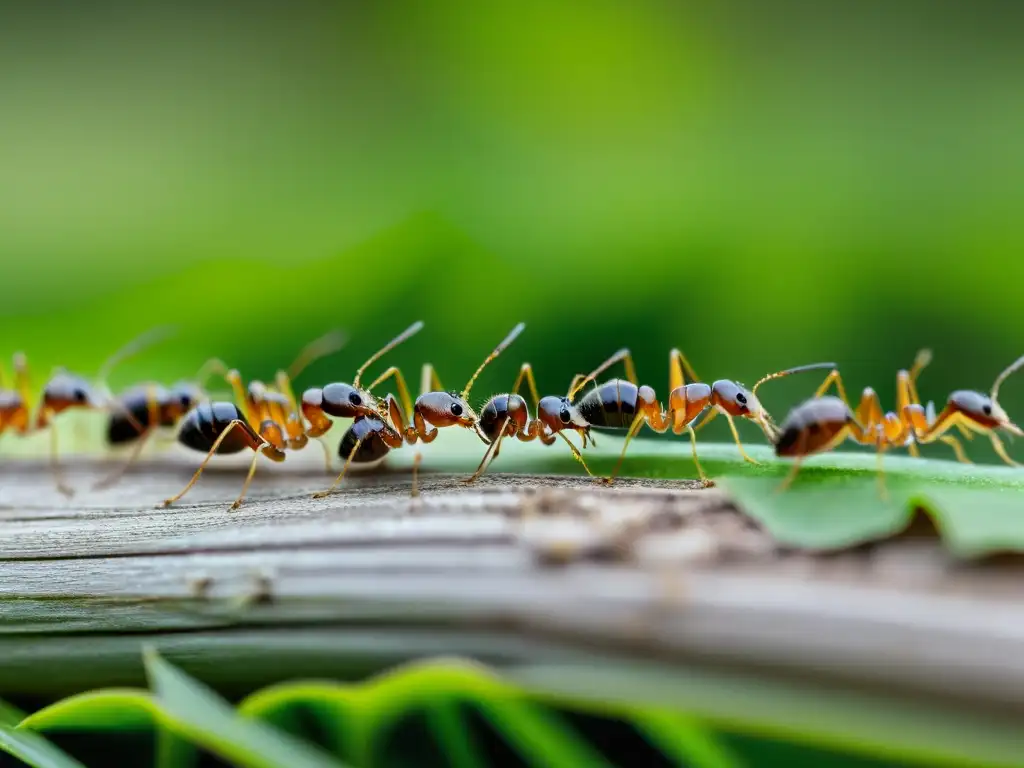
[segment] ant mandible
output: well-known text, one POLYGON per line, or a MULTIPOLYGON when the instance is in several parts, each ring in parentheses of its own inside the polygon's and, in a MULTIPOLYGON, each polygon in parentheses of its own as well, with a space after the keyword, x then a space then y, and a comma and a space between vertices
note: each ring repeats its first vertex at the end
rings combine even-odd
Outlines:
MULTIPOLYGON (((467 402, 473 385, 483 370, 511 344, 525 328, 525 323, 519 323, 485 359, 471 376, 461 393, 444 390, 433 366, 429 362, 423 366, 421 378, 421 393, 410 407, 406 403, 404 409, 391 394, 385 398, 386 414, 375 414, 356 419, 346 432, 339 446, 339 456, 345 459, 341 472, 328 489, 314 494, 314 498, 323 498, 334 492, 344 479, 352 463, 367 464, 381 460, 392 450, 407 444, 434 442, 441 428, 455 426, 474 430, 485 444, 490 441, 480 424, 480 418, 467 402)), ((417 473, 421 457, 417 451, 413 464, 412 495, 418 496, 417 473)))
MULTIPOLYGON (((279 422, 274 392, 258 388, 253 396, 245 395, 238 371, 229 371, 227 377, 240 404, 222 401, 201 403, 189 412, 179 427, 178 440, 187 447, 208 453, 189 482, 179 493, 163 502, 163 506, 169 506, 182 498, 198 480, 204 469, 215 454, 233 454, 249 449, 254 454, 240 494, 229 509, 237 509, 242 503, 254 474, 260 453, 278 464, 286 459, 285 448, 306 445, 295 429, 295 425, 301 424, 300 407, 291 394, 290 378, 286 372, 279 372, 276 378, 279 386, 283 389, 291 411, 279 422)), ((313 428, 305 430, 306 437, 320 437, 332 425, 323 412, 344 416, 351 412, 358 416, 380 413, 378 401, 369 391, 360 389, 357 385, 338 384, 306 391, 312 402, 318 396, 319 402, 315 411, 328 425, 320 430, 313 428), (352 398, 344 398, 344 409, 334 399, 346 390, 361 395, 357 405, 352 398)), ((358 371, 356 381, 368 365, 392 348, 420 330, 422 323, 417 322, 372 356, 358 371)), ((330 347, 321 339, 307 347, 297 360, 304 366, 330 347)), ((304 394, 303 406, 308 405, 304 394)))

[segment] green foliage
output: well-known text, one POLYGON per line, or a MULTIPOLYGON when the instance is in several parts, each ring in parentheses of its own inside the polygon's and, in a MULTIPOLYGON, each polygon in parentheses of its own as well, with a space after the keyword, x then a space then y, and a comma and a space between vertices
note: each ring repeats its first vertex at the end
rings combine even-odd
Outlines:
POLYGON ((491 765, 517 765, 555 768, 583 766, 684 765, 696 768, 740 768, 763 765, 924 766, 953 765, 999 766, 1012 764, 996 757, 972 762, 941 754, 929 743, 887 751, 868 740, 843 740, 814 733, 810 724, 784 738, 767 733, 756 721, 689 715, 674 707, 643 702, 642 687, 631 694, 638 700, 625 703, 585 695, 534 691, 508 682, 480 665, 458 660, 440 660, 403 666, 360 684, 300 680, 254 692, 235 708, 149 650, 145 659, 153 692, 114 689, 71 697, 29 716, 16 728, 0 727, 0 749, 37 768, 105 765, 120 742, 148 734, 148 749, 136 750, 123 766, 192 766, 205 753, 245 768, 309 766, 445 766, 475 768, 491 765))

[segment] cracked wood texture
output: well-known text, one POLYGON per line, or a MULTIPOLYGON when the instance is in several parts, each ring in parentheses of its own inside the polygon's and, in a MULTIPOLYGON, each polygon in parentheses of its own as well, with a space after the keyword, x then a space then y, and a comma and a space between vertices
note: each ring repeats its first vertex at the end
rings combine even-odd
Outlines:
POLYGON ((68 500, 56 493, 45 461, 7 459, 0 491, 0 690, 7 695, 62 695, 95 685, 140 684, 139 644, 150 641, 189 671, 227 691, 244 668, 248 689, 291 676, 350 676, 423 655, 470 655, 505 669, 524 664, 581 663, 594 671, 625 662, 656 670, 740 670, 767 685, 791 681, 878 693, 1004 715, 1024 709, 1024 606, 1020 603, 1022 569, 1015 559, 967 565, 947 559, 932 531, 918 529, 891 541, 825 557, 781 549, 716 489, 700 490, 691 482, 624 480, 607 489, 581 477, 490 474, 471 487, 460 481, 466 476, 425 472, 418 500, 409 499, 410 475, 403 469, 353 477, 329 499, 310 498, 328 483, 319 456, 261 470, 242 509, 227 511, 245 473, 231 459, 212 468, 177 506, 159 509, 157 502, 181 489, 195 465, 195 457, 173 452, 136 466, 119 485, 99 493, 86 490, 113 465, 79 460, 67 467, 67 480, 83 492, 68 500))

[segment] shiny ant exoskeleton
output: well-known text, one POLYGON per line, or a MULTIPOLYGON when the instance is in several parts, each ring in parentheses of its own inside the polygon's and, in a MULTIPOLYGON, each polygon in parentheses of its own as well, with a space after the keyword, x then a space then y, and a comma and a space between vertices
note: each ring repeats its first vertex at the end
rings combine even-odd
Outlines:
POLYGON ((26 357, 21 352, 14 356, 14 380, 12 388, 7 388, 6 381, 0 382, 0 434, 9 429, 22 436, 46 429, 50 435, 50 456, 57 490, 66 496, 73 496, 74 490, 64 482, 59 461, 59 438, 55 417, 64 412, 72 410, 103 410, 130 423, 134 420, 133 414, 110 395, 106 382, 109 375, 118 364, 146 347, 170 336, 174 329, 169 326, 161 326, 142 333, 113 354, 101 367, 94 382, 62 369, 57 369, 42 389, 34 416, 29 373, 26 357))
MULTIPOLYGON (((418 321, 376 353, 358 369, 354 385, 338 384, 307 390, 301 405, 295 400, 291 387, 291 377, 288 372, 278 371, 273 388, 262 384, 244 389, 238 371, 229 371, 226 376, 234 391, 239 404, 223 401, 202 403, 189 411, 179 428, 178 439, 184 446, 208 453, 189 482, 179 493, 163 502, 167 507, 183 497, 197 481, 213 455, 237 453, 249 449, 254 453, 241 493, 230 507, 235 510, 241 505, 253 477, 260 453, 275 462, 285 461, 287 449, 299 450, 306 445, 309 437, 321 437, 333 424, 324 414, 342 417, 380 415, 382 405, 370 391, 373 385, 364 390, 358 386, 359 377, 369 365, 385 353, 420 330, 422 323, 418 321), (302 420, 312 414, 308 428, 302 420)), ((333 332, 306 347, 292 368, 304 367, 314 359, 338 348, 337 332, 333 332)), ((388 375, 401 374, 395 369, 390 369, 388 375)), ((383 380, 383 375, 374 384, 383 380)))
MULTIPOLYGON (((290 389, 290 381, 299 375, 305 367, 317 359, 337 351, 343 347, 346 340, 345 334, 336 328, 312 342, 303 349, 287 371, 278 371, 278 383, 286 387, 285 391, 276 391, 257 381, 251 382, 247 395, 242 395, 241 376, 216 357, 205 362, 193 379, 180 381, 168 388, 154 382, 137 385, 117 396, 118 412, 113 413, 108 423, 107 440, 112 446, 133 443, 132 453, 114 472, 94 485, 94 489, 108 488, 117 483, 139 456, 151 437, 163 429, 173 429, 200 401, 210 398, 204 385, 212 375, 221 375, 234 388, 238 402, 245 402, 253 423, 259 424, 267 420, 282 425, 290 438, 298 431, 300 437, 304 428, 290 389)), ((295 449, 304 447, 305 439, 288 442, 288 447, 295 449)))
POLYGON ((655 432, 663 433, 671 429, 675 435, 687 431, 691 441, 693 459, 703 486, 711 485, 698 459, 695 433, 720 413, 725 415, 741 456, 748 462, 758 464, 744 450, 734 419, 743 418, 758 424, 770 440, 774 424, 756 396, 757 389, 766 382, 796 373, 835 367, 833 363, 818 363, 794 367, 765 376, 749 390, 733 380, 718 380, 709 385, 700 381, 684 355, 677 348, 670 351, 670 391, 667 409, 663 409, 652 387, 639 385, 630 350, 625 348, 618 351, 591 373, 575 377, 568 397, 549 403, 542 416, 554 431, 561 421, 578 429, 581 423, 593 428, 628 429, 621 452, 612 474, 603 481, 611 485, 621 468, 629 443, 645 423, 655 432), (627 379, 612 379, 594 386, 575 405, 572 398, 587 384, 617 362, 623 362, 627 379), (711 412, 695 428, 692 423, 709 407, 711 412), (559 409, 559 421, 552 418, 556 405, 559 409))
MULTIPOLYGON (((337 478, 327 490, 314 494, 314 498, 321 498, 329 495, 340 485, 352 463, 365 464, 379 461, 391 451, 405 444, 428 443, 435 441, 441 428, 456 426, 473 430, 485 442, 490 442, 480 423, 480 418, 469 404, 468 399, 473 385, 483 370, 515 340, 526 326, 520 322, 485 359, 475 371, 461 392, 444 390, 433 366, 427 362, 422 369, 420 394, 410 406, 407 394, 402 405, 390 394, 385 399, 384 412, 357 418, 345 433, 339 446, 339 456, 344 459, 344 464, 337 478)), ((412 496, 418 495, 416 480, 420 457, 417 451, 413 464, 412 496)))
POLYGON ((794 465, 778 490, 786 490, 796 477, 803 458, 832 450, 847 439, 877 448, 880 490, 885 494, 882 455, 890 448, 907 446, 912 455, 918 455, 916 445, 940 441, 951 445, 959 461, 970 463, 960 442, 947 432, 955 428, 969 438, 972 433, 987 434, 1000 458, 1010 466, 1020 466, 1007 453, 996 431, 1001 429, 1015 435, 1024 435, 1022 431, 998 404, 998 391, 1003 381, 1024 365, 1024 357, 1018 358, 998 375, 989 394, 968 390, 959 390, 951 393, 942 412, 936 416, 931 403, 926 408, 920 404, 916 388, 916 377, 931 359, 929 350, 921 350, 911 371, 899 371, 897 378, 898 412, 883 413, 873 390, 866 388, 856 411, 850 407, 837 369, 831 372, 813 397, 794 408, 778 428, 774 442, 776 456, 794 458, 794 465), (831 383, 836 383, 838 397, 823 394, 831 383))

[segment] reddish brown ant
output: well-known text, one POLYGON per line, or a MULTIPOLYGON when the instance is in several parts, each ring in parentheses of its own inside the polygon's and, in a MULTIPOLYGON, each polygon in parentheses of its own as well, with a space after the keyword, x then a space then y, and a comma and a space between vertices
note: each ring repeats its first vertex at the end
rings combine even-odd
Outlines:
MULTIPOLYGON (((571 419, 576 418, 594 428, 628 429, 620 456, 611 475, 603 481, 611 485, 621 468, 629 443, 645 423, 656 432, 662 433, 671 428, 674 434, 689 433, 693 458, 702 484, 706 487, 711 485, 698 459, 695 433, 720 413, 725 415, 741 455, 748 463, 759 464, 743 448, 734 418, 745 418, 759 425, 767 437, 772 438, 772 421, 756 396, 757 389, 765 382, 798 373, 835 367, 833 363, 818 363, 794 367, 765 376, 750 389, 732 380, 718 380, 710 385, 700 382, 689 362, 679 349, 670 350, 670 392, 667 410, 663 410, 652 387, 639 385, 630 349, 622 348, 588 375, 575 377, 569 396, 561 402, 571 419), (596 378, 617 362, 623 362, 628 380, 613 379, 597 385, 596 378), (591 381, 596 383, 573 407, 572 402, 574 395, 591 381), (695 428, 691 424, 709 407, 711 412, 695 428), (686 383, 684 374, 694 381, 686 383)), ((553 430, 559 424, 548 416, 545 420, 553 430)))
POLYGON ((955 427, 967 436, 972 432, 987 434, 1001 459, 1012 466, 1020 466, 1007 453, 995 430, 1002 429, 1015 435, 1024 435, 998 404, 998 390, 1005 379, 1024 365, 1024 356, 1013 362, 998 375, 988 396, 978 391, 960 390, 951 393, 942 412, 936 417, 930 403, 927 409, 920 404, 915 385, 916 376, 930 360, 930 352, 922 349, 910 372, 899 371, 897 393, 899 413, 882 414, 873 390, 866 390, 856 411, 849 406, 838 371, 831 372, 814 397, 793 409, 778 429, 774 442, 776 456, 794 458, 794 464, 778 490, 783 491, 793 483, 804 457, 832 450, 848 438, 862 444, 876 447, 878 454, 878 473, 881 492, 885 495, 882 456, 888 448, 908 446, 916 456, 916 445, 940 441, 950 444, 960 461, 969 462, 958 439, 946 433, 955 427), (839 397, 822 395, 831 382, 836 384, 839 397))
MULTIPOLYGON (((203 386, 209 377, 216 374, 223 376, 234 389, 242 403, 240 375, 218 358, 212 358, 203 365, 192 380, 181 381, 167 388, 153 382, 135 386, 118 396, 120 411, 112 415, 108 425, 108 442, 112 445, 134 444, 131 454, 111 475, 95 484, 94 489, 106 488, 115 484, 139 456, 150 437, 162 429, 176 427, 184 416, 201 401, 209 397, 203 386)), ((288 388, 283 392, 276 391, 255 380, 251 383, 246 398, 248 413, 254 416, 253 423, 260 423, 268 419, 284 426, 290 438, 297 432, 302 439, 291 439, 288 448, 298 449, 305 446, 304 428, 290 388, 290 380, 298 376, 307 365, 342 348, 346 340, 345 334, 339 330, 332 330, 305 347, 286 372, 278 372, 278 380, 288 388)))
MULTIPOLYGON (((200 403, 185 416, 179 427, 178 441, 191 449, 208 452, 189 482, 179 493, 163 502, 166 507, 180 500, 195 484, 214 454, 233 454, 249 449, 254 453, 241 492, 230 508, 237 509, 242 503, 254 475, 257 460, 261 454, 276 462, 284 462, 286 448, 303 448, 308 437, 320 437, 330 428, 331 422, 324 414, 342 417, 360 417, 379 416, 382 406, 370 390, 387 376, 394 375, 401 381, 401 373, 394 367, 364 390, 359 387, 359 377, 369 365, 385 353, 420 330, 423 324, 418 321, 376 353, 359 368, 353 385, 339 383, 307 390, 300 408, 291 392, 290 375, 280 371, 276 377, 277 391, 264 386, 244 390, 238 371, 229 371, 227 375, 239 404, 222 401, 200 403), (309 428, 304 427, 299 410, 312 422, 309 428)), ((296 362, 304 366, 332 346, 321 339, 307 347, 296 362)))
MULTIPOLYGON (((345 459, 343 467, 333 484, 326 490, 314 494, 314 499, 328 496, 340 485, 352 463, 374 463, 404 444, 429 443, 435 440, 441 428, 455 426, 473 430, 485 443, 490 441, 480 424, 480 418, 467 402, 473 385, 481 372, 515 340, 526 326, 520 322, 485 359, 472 375, 461 393, 444 390, 433 366, 427 362, 422 369, 420 394, 412 405, 404 404, 404 408, 389 394, 385 400, 387 415, 379 413, 358 418, 347 430, 339 446, 339 456, 345 459)), ((414 455, 412 496, 418 495, 416 476, 420 460, 420 453, 414 455)))

